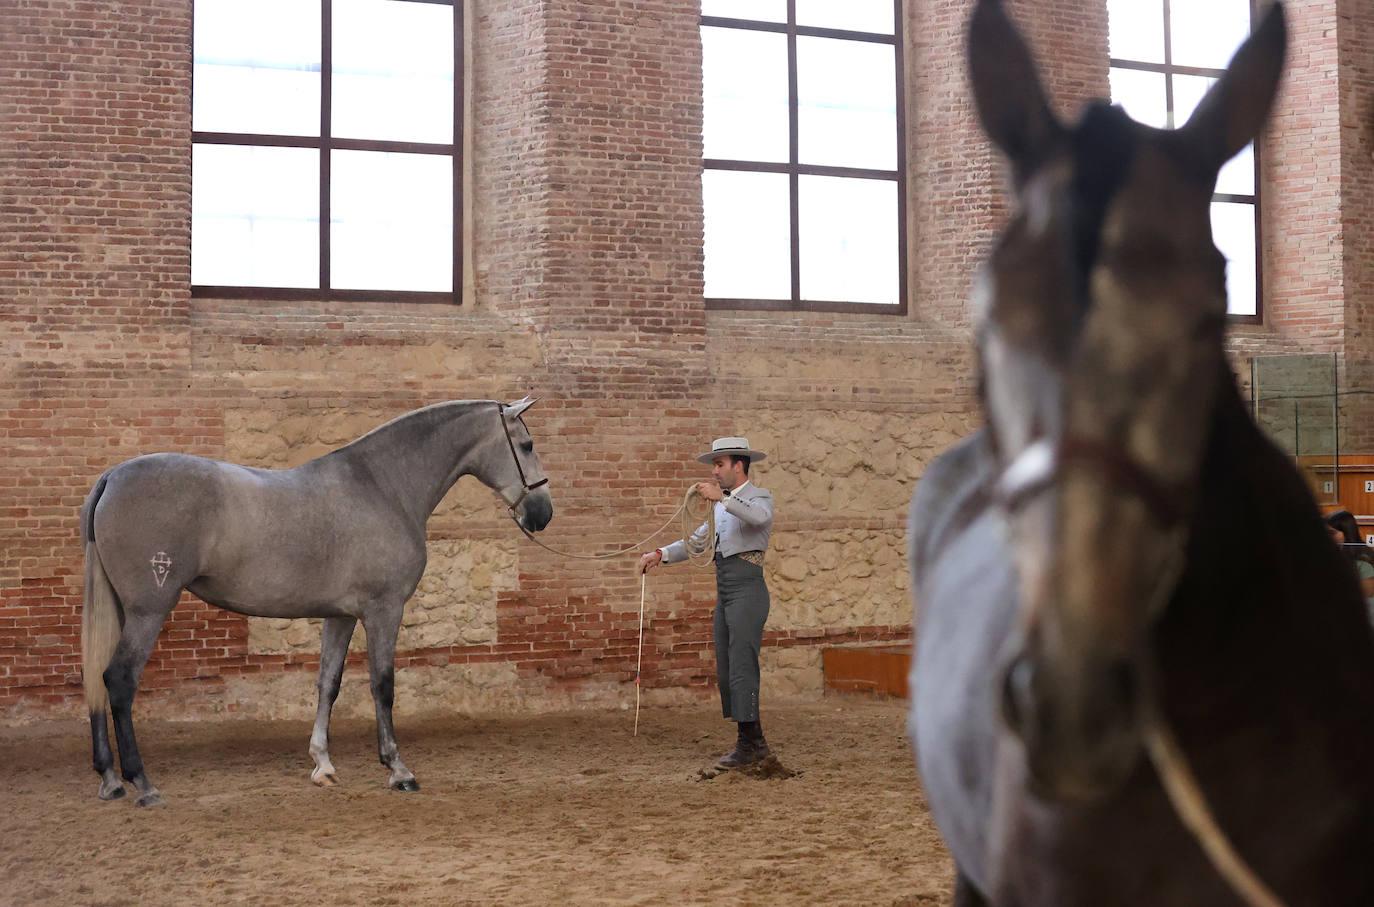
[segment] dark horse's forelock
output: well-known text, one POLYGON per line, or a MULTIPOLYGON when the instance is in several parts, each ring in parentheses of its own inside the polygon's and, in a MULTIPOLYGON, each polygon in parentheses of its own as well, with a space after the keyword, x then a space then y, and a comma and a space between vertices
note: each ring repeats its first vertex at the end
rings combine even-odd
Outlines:
POLYGON ((1111 201, 1126 182, 1139 143, 1138 128, 1121 107, 1098 101, 1089 106, 1070 136, 1074 164, 1069 205, 1071 213, 1068 224, 1073 233, 1070 245, 1074 253, 1075 297, 1079 305, 1075 314, 1081 318, 1090 303, 1087 284, 1100 250, 1102 225, 1111 201))

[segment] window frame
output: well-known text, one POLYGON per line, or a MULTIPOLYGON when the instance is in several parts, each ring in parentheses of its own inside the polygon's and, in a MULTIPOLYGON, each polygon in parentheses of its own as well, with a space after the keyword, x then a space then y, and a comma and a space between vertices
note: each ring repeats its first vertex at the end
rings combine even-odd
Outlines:
MULTIPOLYGON (((1226 317, 1228 322, 1238 324, 1262 324, 1264 311, 1262 208, 1262 152, 1260 138, 1253 139, 1253 181, 1254 191, 1252 195, 1213 192, 1209 203, 1249 204, 1253 210, 1255 246, 1254 250, 1255 268, 1255 310, 1253 314, 1233 314, 1228 311, 1226 317)), ((1173 129, 1182 124, 1175 123, 1174 90, 1173 76, 1178 75, 1220 79, 1225 73, 1225 69, 1179 65, 1172 62, 1171 0, 1161 0, 1163 21, 1163 46, 1164 62, 1156 63, 1109 56, 1108 68, 1160 74, 1164 76, 1166 109, 1173 129)), ((1257 16, 1254 3, 1247 3, 1249 10, 1249 34, 1253 34, 1257 16)))
POLYGON ((796 24, 796 0, 786 0, 787 22, 700 15, 699 27, 716 27, 784 34, 787 41, 788 79, 788 162, 768 162, 702 157, 703 171, 707 170, 776 173, 788 176, 789 198, 789 231, 791 295, 789 299, 757 299, 703 296, 706 310, 810 311, 902 315, 908 314, 908 228, 907 221, 904 20, 901 0, 894 0, 893 34, 885 34, 796 24), (797 37, 818 37, 890 45, 894 48, 896 123, 896 170, 799 164, 799 117, 797 37), (801 300, 799 180, 801 176, 822 176, 891 181, 897 185, 897 247, 898 286, 896 303, 801 300))
MULTIPOLYGON (((440 302, 460 304, 463 298, 464 238, 463 234, 464 188, 465 21, 464 0, 391 0, 451 7, 454 26, 453 136, 450 143, 341 138, 332 136, 332 0, 318 0, 321 6, 320 130, 318 136, 192 131, 191 145, 228 145, 244 147, 285 147, 315 149, 319 152, 319 259, 318 286, 304 288, 190 284, 191 298, 251 299, 294 301, 440 302), (452 288, 442 291, 365 289, 340 289, 331 287, 330 162, 334 150, 447 155, 452 163, 452 288)), ((192 30, 192 56, 194 62, 195 42, 194 24, 192 30)), ((193 64, 192 87, 192 111, 195 97, 193 64)))

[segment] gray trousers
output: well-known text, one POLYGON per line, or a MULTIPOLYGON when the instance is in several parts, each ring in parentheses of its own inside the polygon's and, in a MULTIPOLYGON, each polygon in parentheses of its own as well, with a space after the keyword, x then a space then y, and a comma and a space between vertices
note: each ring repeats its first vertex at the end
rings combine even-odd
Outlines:
POLYGON ((722 558, 716 557, 718 601, 714 611, 714 636, 719 689, 724 717, 737 722, 757 721, 759 716, 759 698, 760 678, 759 659, 764 627, 770 609, 770 596, 764 580, 762 567, 736 556, 722 558))

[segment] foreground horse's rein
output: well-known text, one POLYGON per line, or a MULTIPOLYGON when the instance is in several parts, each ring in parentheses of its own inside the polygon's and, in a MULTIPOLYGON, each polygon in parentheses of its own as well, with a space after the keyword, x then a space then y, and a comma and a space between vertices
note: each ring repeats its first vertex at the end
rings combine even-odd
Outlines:
MULTIPOLYGON (((1142 742, 1179 819, 1198 842, 1215 870, 1250 907, 1284 907, 1283 903, 1240 856, 1217 823, 1187 759, 1155 698, 1153 684, 1144 684, 1142 742)), ((1063 439, 1057 446, 1046 439, 1033 443, 1012 460, 995 483, 991 499, 1006 512, 1014 509, 1053 486, 1065 465, 1086 466, 1138 496, 1164 525, 1181 525, 1183 513, 1177 495, 1157 481, 1127 453, 1113 445, 1082 439, 1063 439)), ((1186 531, 1176 530, 1174 547, 1148 604, 1147 613, 1153 618, 1161 613, 1174 592, 1185 563, 1186 531)))

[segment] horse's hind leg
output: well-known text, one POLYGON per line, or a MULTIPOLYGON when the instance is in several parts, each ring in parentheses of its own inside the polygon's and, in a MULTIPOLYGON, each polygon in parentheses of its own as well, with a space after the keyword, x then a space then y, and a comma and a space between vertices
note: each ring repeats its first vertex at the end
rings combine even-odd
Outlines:
POLYGON ((107 712, 103 709, 96 711, 90 711, 90 715, 94 770, 102 777, 98 792, 99 799, 112 800, 125 796, 126 791, 114 768, 114 756, 110 745, 107 712))
POLYGON ((316 764, 310 779, 318 786, 334 786, 338 780, 328 752, 330 715, 339 691, 349 644, 357 623, 356 618, 328 618, 323 621, 320 664, 317 686, 318 692, 317 712, 308 751, 316 764))
POLYGON ((420 790, 418 782, 399 757, 399 749, 395 738, 392 714, 394 695, 394 656, 403 605, 403 601, 393 608, 382 608, 365 620, 371 686, 376 714, 379 760, 392 771, 388 784, 391 789, 411 792, 420 790))
POLYGON ((132 704, 143 669, 151 652, 162 624, 171 607, 157 609, 158 617, 150 618, 147 611, 126 617, 123 635, 103 676, 108 693, 123 778, 134 785, 137 795, 135 802, 140 807, 162 805, 164 801, 158 790, 147 778, 137 744, 132 721, 132 704))

